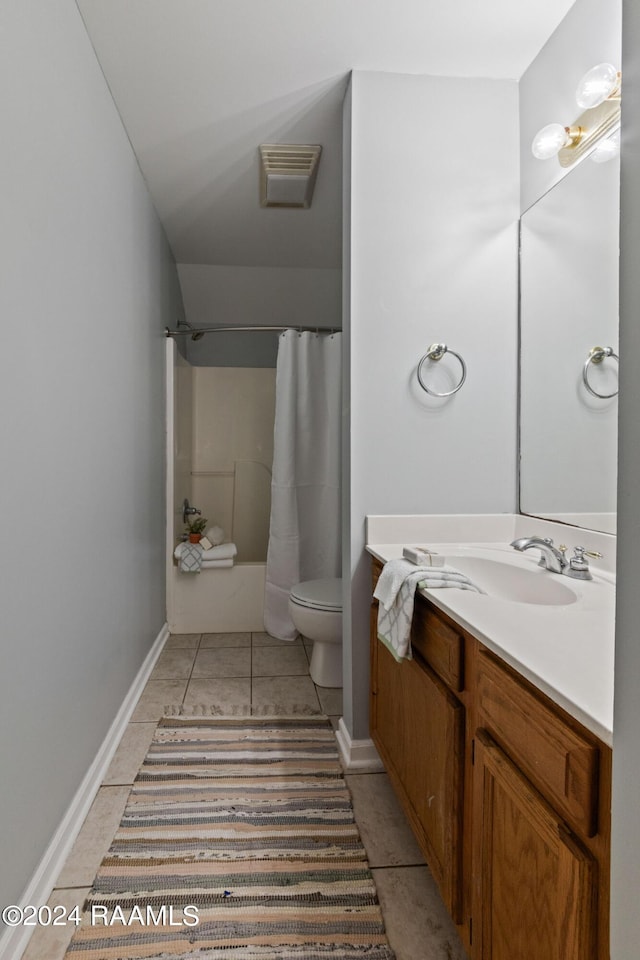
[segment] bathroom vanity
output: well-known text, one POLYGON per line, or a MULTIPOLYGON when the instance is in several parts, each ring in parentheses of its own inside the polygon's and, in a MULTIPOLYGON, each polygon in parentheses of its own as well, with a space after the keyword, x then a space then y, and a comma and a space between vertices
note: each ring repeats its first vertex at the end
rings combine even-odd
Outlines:
MULTIPOLYGON (((524 603, 492 604, 492 598, 452 589, 417 592, 411 634, 413 659, 398 662, 377 636, 377 600, 371 607, 371 644, 370 726, 372 737, 471 960, 605 960, 609 955, 609 891, 610 809, 612 751, 607 710, 608 679, 604 665, 587 665, 579 658, 573 665, 573 676, 562 684, 563 633, 570 649, 590 615, 593 585, 611 602, 612 584, 588 584, 578 586, 575 602, 555 605, 555 613, 524 603), (604 700, 594 707, 589 702, 597 697, 597 672, 601 673, 604 700), (537 641, 540 649, 528 663, 525 651, 537 641), (498 643, 489 638, 488 623, 493 616, 498 643), (504 636, 512 632, 513 649, 504 636), (558 634, 548 635, 554 621, 558 634)), ((371 548, 374 587, 385 560, 400 553, 371 548)), ((538 570, 532 556, 528 566, 537 574, 571 584, 569 579, 538 570)), ((612 616, 612 607, 602 612, 602 599, 595 600, 602 617, 612 616)), ((591 645, 586 637, 581 655, 588 658, 591 645)))

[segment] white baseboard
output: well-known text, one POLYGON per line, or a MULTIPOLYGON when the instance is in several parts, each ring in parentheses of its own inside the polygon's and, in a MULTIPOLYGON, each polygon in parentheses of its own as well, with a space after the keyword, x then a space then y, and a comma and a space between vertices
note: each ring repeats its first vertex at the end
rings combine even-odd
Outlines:
POLYGON ((383 771, 384 767, 372 739, 353 740, 344 722, 344 718, 340 718, 336 735, 343 763, 348 773, 383 771))
MULTIPOLYGON (((67 858, 106 773, 142 691, 169 635, 169 630, 166 622, 159 633, 132 684, 105 738, 24 892, 18 901, 18 905, 23 906, 30 904, 38 906, 46 904, 54 887, 55 882, 67 858)), ((0 960, 15 960, 21 956, 35 927, 6 928, 0 939, 0 960)))

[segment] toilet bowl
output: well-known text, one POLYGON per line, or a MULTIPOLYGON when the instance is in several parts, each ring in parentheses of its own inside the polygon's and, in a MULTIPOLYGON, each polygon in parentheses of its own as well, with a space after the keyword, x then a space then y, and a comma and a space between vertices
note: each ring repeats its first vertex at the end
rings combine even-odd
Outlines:
POLYGON ((291 588, 289 599, 289 613, 296 628, 301 635, 313 641, 313 647, 310 665, 310 675, 314 682, 320 686, 329 687, 342 687, 342 582, 340 578, 308 581, 300 583, 291 588))

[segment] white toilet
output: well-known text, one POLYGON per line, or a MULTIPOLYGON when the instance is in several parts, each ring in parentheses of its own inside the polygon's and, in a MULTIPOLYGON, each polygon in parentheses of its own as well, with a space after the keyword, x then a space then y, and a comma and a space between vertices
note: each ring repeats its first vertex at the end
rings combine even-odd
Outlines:
POLYGON ((314 641, 310 666, 310 674, 313 681, 321 687, 342 687, 342 580, 337 578, 316 580, 299 583, 291 589, 289 600, 289 614, 300 635, 314 641))

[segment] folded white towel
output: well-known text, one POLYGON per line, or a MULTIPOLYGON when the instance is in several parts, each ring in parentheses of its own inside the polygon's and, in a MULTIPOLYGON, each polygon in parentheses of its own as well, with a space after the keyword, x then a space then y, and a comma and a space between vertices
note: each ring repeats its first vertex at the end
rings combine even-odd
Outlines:
POLYGON ((416 587, 423 587, 427 589, 444 588, 456 588, 483 593, 468 578, 453 568, 444 566, 439 568, 419 567, 405 559, 397 559, 385 564, 374 591, 374 596, 379 602, 377 629, 379 638, 388 648, 396 659, 412 658, 410 635, 416 587))
POLYGON ((202 560, 202 569, 229 568, 234 567, 234 562, 232 558, 227 559, 217 560, 202 560))
POLYGON ((218 561, 232 559, 237 555, 237 548, 235 543, 230 542, 215 546, 208 550, 203 551, 203 561, 218 561))
MULTIPOLYGON (((237 546, 233 543, 225 543, 207 550, 202 550, 202 546, 198 545, 202 551, 202 558, 203 562, 210 561, 219 561, 233 559, 237 554, 237 546)), ((176 559, 181 559, 185 549, 189 544, 185 542, 181 542, 176 547, 174 551, 174 555, 176 559)))

